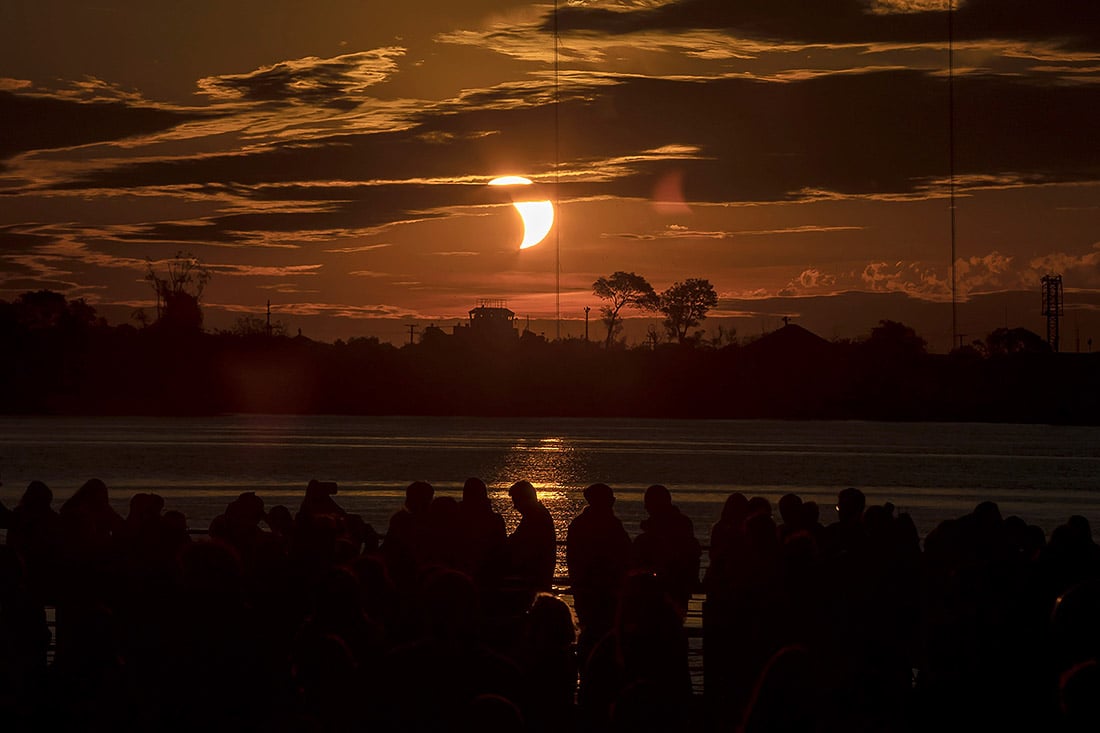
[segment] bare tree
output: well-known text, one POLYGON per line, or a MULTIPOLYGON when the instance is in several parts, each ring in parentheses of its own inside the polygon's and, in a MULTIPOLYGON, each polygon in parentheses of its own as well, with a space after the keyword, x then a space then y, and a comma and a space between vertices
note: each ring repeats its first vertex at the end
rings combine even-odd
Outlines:
POLYGON ((166 261, 167 273, 163 278, 156 273, 153 260, 147 260, 147 271, 145 279, 153 289, 157 298, 157 325, 177 330, 201 330, 203 318, 200 305, 203 292, 211 276, 209 270, 194 256, 180 252, 173 259, 166 261))
POLYGON ((659 309, 665 316, 663 324, 670 338, 682 343, 689 342, 688 331, 705 319, 708 311, 717 305, 718 297, 712 284, 706 279, 692 278, 681 282, 677 282, 660 294, 659 309))
POLYGON ((593 293, 609 303, 601 308, 602 320, 608 330, 604 348, 610 348, 617 334, 622 328, 622 319, 619 313, 626 307, 649 311, 656 310, 658 303, 658 298, 653 288, 644 277, 631 272, 618 271, 607 277, 601 277, 593 283, 593 293))

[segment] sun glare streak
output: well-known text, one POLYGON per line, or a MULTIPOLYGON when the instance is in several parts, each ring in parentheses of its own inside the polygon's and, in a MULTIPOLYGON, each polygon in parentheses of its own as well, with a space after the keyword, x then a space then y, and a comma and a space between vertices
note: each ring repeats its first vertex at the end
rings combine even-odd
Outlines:
POLYGON ((508 176, 499 177, 490 181, 488 185, 495 186, 518 185, 532 185, 532 180, 518 176, 510 175, 508 176))
MULTIPOLYGON (((524 225, 524 236, 519 246, 521 250, 532 247, 543 241, 553 226, 555 217, 553 203, 549 200, 536 200, 532 201, 513 201, 513 205, 519 214, 524 225)), ((520 185, 525 186, 533 184, 531 180, 520 176, 509 175, 496 178, 490 181, 488 185, 495 186, 513 186, 520 185)))

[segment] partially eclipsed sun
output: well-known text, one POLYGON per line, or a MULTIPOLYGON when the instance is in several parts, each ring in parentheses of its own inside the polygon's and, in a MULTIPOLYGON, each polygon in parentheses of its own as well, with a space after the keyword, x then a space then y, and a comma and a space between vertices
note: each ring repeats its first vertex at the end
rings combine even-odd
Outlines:
MULTIPOLYGON (((554 221, 554 212, 553 203, 549 200, 536 200, 534 201, 513 201, 513 205, 521 217, 524 227, 524 236, 518 248, 523 249, 535 246, 543 240, 552 228, 554 221)), ((499 186, 531 185, 533 181, 519 176, 505 176, 496 178, 490 181, 488 185, 499 186)))

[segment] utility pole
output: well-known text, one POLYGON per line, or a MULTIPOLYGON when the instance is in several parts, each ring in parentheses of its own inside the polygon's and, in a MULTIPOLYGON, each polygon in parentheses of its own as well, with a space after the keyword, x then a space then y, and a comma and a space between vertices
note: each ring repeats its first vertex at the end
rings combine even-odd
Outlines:
POLYGON ((267 337, 271 337, 272 333, 271 318, 271 305, 270 300, 267 300, 266 307, 266 318, 265 333, 267 337))
POLYGON ((414 339, 417 328, 418 328, 416 324, 408 324, 407 327, 409 330, 409 345, 414 345, 414 339))
POLYGON ((588 305, 584 307, 585 317, 585 338, 586 344, 589 340, 589 313, 591 309, 588 305))

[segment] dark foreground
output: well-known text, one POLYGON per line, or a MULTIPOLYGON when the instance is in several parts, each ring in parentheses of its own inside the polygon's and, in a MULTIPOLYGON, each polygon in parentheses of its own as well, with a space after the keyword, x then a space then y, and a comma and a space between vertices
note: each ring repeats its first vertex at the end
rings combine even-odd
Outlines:
POLYGON ((789 731, 1100 730, 1100 554, 1086 519, 1074 516, 1046 538, 1041 530, 984 502, 968 515, 944 521, 921 542, 910 519, 889 505, 865 507, 861 492, 849 489, 838 497, 839 522, 822 527, 815 506, 789 494, 778 505, 778 524, 767 500, 732 494, 709 536, 709 564, 700 577, 701 544, 664 487, 650 487, 641 534, 631 540, 613 513, 614 492, 599 483, 584 492, 589 505, 572 522, 566 542, 572 608, 550 593, 557 551, 552 519, 526 481, 509 491, 523 520, 510 536, 479 480, 468 480, 461 503, 414 482, 386 529, 385 539, 332 500, 333 486, 311 481, 297 514, 244 493, 196 540, 183 517, 154 494, 135 494, 125 519, 111 509, 103 482, 92 480, 55 512, 48 487, 32 482, 14 510, 0 506, 7 542, 0 550, 0 725, 6 730, 444 731, 701 730, 789 731), (692 696, 684 618, 689 597, 703 590, 705 695, 692 696), (47 623, 47 606, 56 609, 55 634, 47 623))

